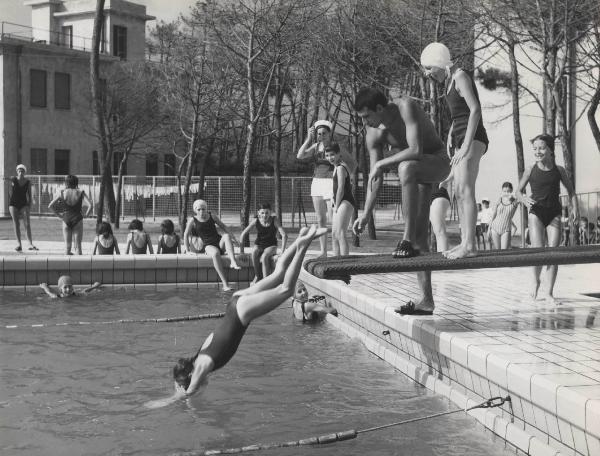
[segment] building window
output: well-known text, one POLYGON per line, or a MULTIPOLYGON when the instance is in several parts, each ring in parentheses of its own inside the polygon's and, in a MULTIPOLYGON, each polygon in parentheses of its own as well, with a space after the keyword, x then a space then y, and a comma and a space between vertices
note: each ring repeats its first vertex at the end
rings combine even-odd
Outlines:
POLYGON ((113 55, 121 58, 122 59, 126 59, 127 55, 127 28, 122 26, 114 25, 113 28, 113 55))
POLYGON ((148 154, 146 158, 146 176, 157 176, 158 174, 158 158, 157 154, 148 154))
POLYGON ((47 103, 46 98, 47 98, 46 71, 40 70, 30 69, 30 107, 46 107, 47 103))
POLYGON ((70 109, 70 87, 71 85, 70 74, 57 72, 55 74, 55 108, 60 109, 70 109))
POLYGON ((99 166, 98 151, 94 150, 92 152, 92 173, 93 175, 97 175, 100 174, 99 171, 99 166))
MULTIPOLYGON (((121 152, 114 152, 113 155, 113 175, 118 175, 118 174, 120 163, 123 157, 123 153, 121 152)), ((124 163, 123 170, 123 175, 127 175, 127 163, 124 163)))
POLYGON ((70 150, 62 149, 55 149, 55 175, 66 175, 70 174, 70 150))
POLYGON ((176 162, 175 155, 173 154, 165 154, 164 157, 164 175, 167 176, 175 176, 176 162))
POLYGON ((39 174, 46 175, 48 170, 47 167, 47 150, 44 148, 31 148, 30 171, 31 174, 39 174))
POLYGON ((61 44, 64 46, 72 49, 73 47, 73 27, 71 26, 63 26, 61 29, 61 44))

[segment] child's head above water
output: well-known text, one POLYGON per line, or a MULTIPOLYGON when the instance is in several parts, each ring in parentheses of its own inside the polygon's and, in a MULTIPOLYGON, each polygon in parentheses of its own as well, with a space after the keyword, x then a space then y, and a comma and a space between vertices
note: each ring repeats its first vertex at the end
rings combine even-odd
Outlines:
POLYGON ((294 298, 300 301, 304 301, 308 300, 308 292, 305 285, 301 282, 299 280, 295 288, 294 298))
POLYGON ((97 226, 96 231, 97 235, 102 237, 106 239, 113 235, 112 229, 110 223, 106 222, 100 222, 97 226))
POLYGON ((143 231, 143 223, 139 219, 135 219, 131 221, 128 227, 129 230, 134 230, 143 231))
POLYGON ((165 235, 172 235, 174 232, 174 226, 173 222, 169 219, 165 219, 161 224, 161 233, 165 235))
POLYGON ((69 296, 74 294, 75 292, 72 278, 68 275, 61 275, 58 280, 57 286, 60 296, 69 296))

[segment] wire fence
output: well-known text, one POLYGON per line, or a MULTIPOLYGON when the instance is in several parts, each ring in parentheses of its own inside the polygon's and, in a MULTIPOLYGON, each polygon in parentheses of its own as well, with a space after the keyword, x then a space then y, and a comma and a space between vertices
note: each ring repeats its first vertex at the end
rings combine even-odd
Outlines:
MULTIPOLYGON (((121 219, 128 220, 135 218, 152 221, 178 217, 179 211, 177 180, 175 176, 124 176, 121 194, 121 219)), ((191 215, 193 201, 203 194, 210 211, 218 215, 227 225, 236 226, 240 224, 243 205, 243 176, 206 176, 201 193, 199 177, 192 177, 187 211, 191 215)), ((312 178, 300 176, 281 177, 281 194, 282 226, 295 227, 316 222, 317 218, 310 193, 312 178)), ((396 175, 388 174, 384 179, 374 212, 375 223, 378 229, 394 228, 403 222, 401 207, 401 187, 396 175)), ((600 192, 578 193, 580 217, 577 226, 572 226, 572 243, 600 243, 600 192)), ((64 189, 64 175, 31 175, 33 204, 31 210, 35 215, 53 215, 47 204, 64 189)), ((274 206, 275 183, 272 176, 256 176, 251 178, 251 217, 261 203, 269 203, 274 206)), ((85 175, 78 176, 80 188, 86 192, 93 204, 92 213, 95 217, 100 185, 100 176, 85 175)), ((362 180, 360 176, 355 194, 359 209, 363 209, 365 198, 362 180)), ((458 216, 455 200, 446 218, 456 220, 458 216)), ((564 207, 568 207, 568 196, 564 195, 560 199, 564 207)), ((3 177, 5 188, 7 191, 11 178, 3 177)), ((117 178, 113 177, 114 192, 117 193, 117 178)))
MULTIPOLYGON (((157 176, 151 177, 123 176, 120 213, 123 220, 135 218, 154 221, 166 218, 177 218, 179 213, 177 179, 173 176, 157 176)), ((204 181, 203 192, 200 192, 200 180, 196 177, 192 178, 187 211, 191 215, 193 201, 201 196, 207 201, 209 210, 218 215, 225 224, 233 226, 240 224, 243 205, 243 176, 207 176, 204 181)), ((286 227, 297 227, 301 225, 315 223, 317 218, 310 193, 312 177, 288 177, 281 177, 281 195, 282 225, 286 227)), ((397 176, 390 176, 385 178, 374 213, 376 225, 379 229, 402 223, 401 204, 401 188, 397 176)), ((63 175, 28 175, 32 185, 33 202, 31 212, 35 215, 53 215, 47 204, 65 188, 63 175)), ((262 177, 251 177, 251 217, 261 203, 269 203, 274 208, 275 185, 273 177, 268 176, 262 177)), ((95 216, 100 186, 100 176, 78 175, 79 187, 86 192, 93 204, 91 215, 95 216)), ((364 205, 364 192, 359 178, 356 195, 360 210, 364 205)), ((114 192, 117 193, 117 178, 113 177, 114 192)), ((5 188, 8 189, 10 178, 4 177, 5 188)))

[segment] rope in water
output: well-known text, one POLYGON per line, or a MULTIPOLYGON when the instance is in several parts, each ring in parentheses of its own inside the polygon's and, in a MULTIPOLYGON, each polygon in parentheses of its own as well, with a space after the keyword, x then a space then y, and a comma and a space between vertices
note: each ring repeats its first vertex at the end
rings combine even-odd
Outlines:
POLYGON ((86 322, 88 321, 69 322, 53 323, 49 324, 45 323, 41 324, 21 325, 8 325, 4 326, 5 329, 28 328, 50 327, 61 326, 88 325, 103 325, 116 324, 139 323, 167 323, 200 320, 224 317, 225 313, 223 311, 218 313, 212 313, 188 316, 156 318, 138 319, 124 319, 108 321, 86 322))
POLYGON ((510 396, 502 397, 493 397, 481 403, 471 407, 463 409, 458 409, 391 423, 365 429, 361 430, 349 430, 292 441, 284 442, 261 444, 255 444, 242 447, 226 449, 209 450, 201 452, 194 452, 176 453, 171 456, 208 456, 228 454, 234 454, 262 450, 310 445, 317 445, 333 443, 356 438, 361 434, 377 431, 391 427, 408 424, 461 412, 467 412, 474 409, 483 408, 492 408, 499 407, 512 400, 510 396))

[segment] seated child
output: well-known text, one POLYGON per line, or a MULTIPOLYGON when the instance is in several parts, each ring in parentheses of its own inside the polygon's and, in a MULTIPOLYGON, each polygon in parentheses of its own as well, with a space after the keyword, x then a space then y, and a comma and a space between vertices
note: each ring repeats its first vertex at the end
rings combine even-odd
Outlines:
POLYGON ((579 232, 579 245, 590 245, 590 240, 593 234, 594 225, 589 223, 588 217, 582 216, 579 220, 578 228, 579 232))
POLYGON ((63 275, 59 277, 57 285, 57 291, 55 292, 51 290, 47 283, 41 283, 40 286, 46 293, 46 294, 52 298, 63 298, 65 297, 76 296, 90 292, 95 289, 99 288, 102 284, 100 282, 96 282, 91 286, 85 288, 81 290, 76 290, 74 287, 72 278, 68 275, 63 275))
POLYGON ((116 239, 113 235, 112 229, 110 223, 106 222, 102 222, 97 225, 96 231, 97 235, 95 239, 94 244, 93 255, 97 254, 100 255, 107 255, 120 254, 118 244, 116 239))
POLYGON ((244 250, 245 239, 251 229, 256 227, 257 235, 255 242, 255 246, 252 253, 251 259, 255 274, 254 282, 261 280, 271 274, 274 268, 273 256, 277 253, 277 232, 279 232, 282 238, 282 251, 285 250, 287 242, 287 234, 276 217, 271 215, 271 208, 270 204, 266 203, 260 206, 257 215, 242 232, 240 238, 240 253, 243 254, 244 250))
POLYGON ((293 314, 296 319, 305 322, 315 322, 323 319, 326 314, 330 313, 337 317, 337 310, 330 305, 324 296, 313 296, 309 298, 307 289, 302 282, 298 282, 296 288, 292 303, 293 314))
POLYGON ((179 236, 175 232, 174 223, 169 219, 165 219, 161 224, 161 235, 159 238, 157 245, 157 254, 174 254, 181 253, 181 245, 179 236))
POLYGON ((202 200, 196 200, 193 204, 193 209, 195 214, 187 224, 184 234, 184 244, 187 252, 194 253, 206 253, 212 258, 214 266, 221 280, 224 292, 232 289, 229 285, 223 262, 221 257, 226 251, 230 259, 230 268, 235 269, 241 269, 237 262, 235 257, 233 244, 237 242, 234 236, 217 216, 208 211, 208 207, 206 201, 202 200), (216 229, 218 225, 225 233, 221 236, 216 229), (193 240, 200 237, 201 243, 193 240), (197 245, 202 248, 197 250, 197 245))
POLYGON ((154 253, 150 236, 144 231, 142 221, 135 219, 129 224, 128 228, 130 232, 127 238, 127 243, 126 254, 130 253, 130 248, 133 254, 146 254, 147 249, 151 255, 154 253))

